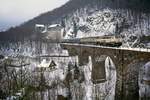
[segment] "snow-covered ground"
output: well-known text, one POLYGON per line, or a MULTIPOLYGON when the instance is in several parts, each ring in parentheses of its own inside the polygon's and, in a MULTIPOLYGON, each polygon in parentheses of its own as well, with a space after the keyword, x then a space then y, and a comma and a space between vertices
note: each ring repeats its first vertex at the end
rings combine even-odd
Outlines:
POLYGON ((1 43, 0 48, 0 54, 3 55, 12 57, 23 56, 31 57, 44 56, 59 56, 68 55, 66 50, 62 50, 59 44, 55 43, 47 43, 36 41, 38 42, 32 41, 33 42, 29 41, 25 41, 23 42, 18 42, 14 43, 16 42, 8 43, 1 43))

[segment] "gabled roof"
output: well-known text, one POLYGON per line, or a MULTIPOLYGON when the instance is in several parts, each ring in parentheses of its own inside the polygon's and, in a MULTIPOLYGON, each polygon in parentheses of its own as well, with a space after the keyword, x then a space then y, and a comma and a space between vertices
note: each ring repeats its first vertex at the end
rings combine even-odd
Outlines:
POLYGON ((49 67, 53 67, 56 66, 56 63, 52 60, 49 66, 49 67))

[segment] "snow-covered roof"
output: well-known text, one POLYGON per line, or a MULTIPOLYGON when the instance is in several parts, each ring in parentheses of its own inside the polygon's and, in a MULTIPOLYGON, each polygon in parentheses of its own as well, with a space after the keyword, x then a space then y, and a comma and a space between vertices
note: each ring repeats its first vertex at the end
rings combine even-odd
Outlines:
POLYGON ((48 28, 52 28, 60 26, 60 24, 51 24, 53 25, 49 25, 48 28))
POLYGON ((49 64, 51 63, 47 63, 45 58, 44 60, 43 58, 42 62, 37 66, 40 67, 49 67, 49 64))
POLYGON ((35 27, 45 27, 45 25, 41 24, 35 24, 35 27))

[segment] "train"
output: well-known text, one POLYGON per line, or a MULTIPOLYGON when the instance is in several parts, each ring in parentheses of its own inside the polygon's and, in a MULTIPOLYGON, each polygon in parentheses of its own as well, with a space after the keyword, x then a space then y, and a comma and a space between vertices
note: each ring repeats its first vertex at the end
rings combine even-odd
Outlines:
POLYGON ((68 39, 64 39, 60 42, 65 43, 71 43, 86 44, 90 44, 104 46, 114 47, 118 47, 122 45, 122 39, 120 37, 116 36, 97 36, 95 37, 90 37, 78 38, 68 39))

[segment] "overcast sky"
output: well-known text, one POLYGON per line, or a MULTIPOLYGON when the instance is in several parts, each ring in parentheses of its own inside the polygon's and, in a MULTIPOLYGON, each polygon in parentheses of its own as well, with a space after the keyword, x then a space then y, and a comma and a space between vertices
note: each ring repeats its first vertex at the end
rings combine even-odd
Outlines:
POLYGON ((0 0, 0 30, 8 28, 8 27, 18 25, 25 21, 26 21, 38 15, 47 11, 53 10, 53 9, 58 7, 64 4, 68 1, 70 0, 0 0))

